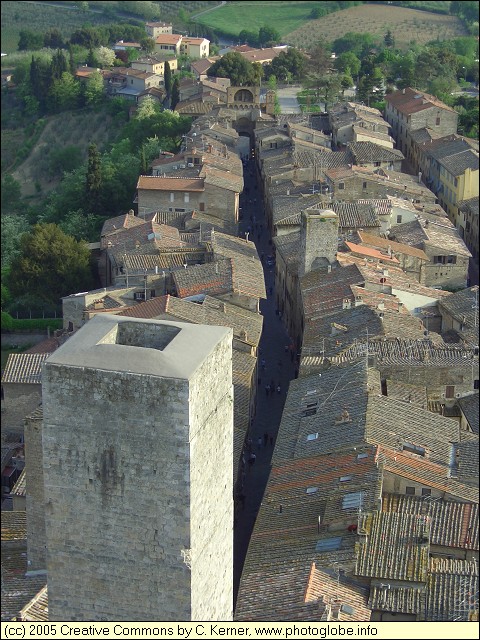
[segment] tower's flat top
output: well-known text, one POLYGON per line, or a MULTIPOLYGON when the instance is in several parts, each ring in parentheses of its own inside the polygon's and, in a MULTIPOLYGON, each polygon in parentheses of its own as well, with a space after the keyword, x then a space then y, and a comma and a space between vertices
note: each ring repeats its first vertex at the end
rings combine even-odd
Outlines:
POLYGON ((53 365, 94 368, 109 371, 119 371, 170 378, 188 379, 212 352, 218 343, 228 335, 232 336, 232 329, 224 327, 199 325, 160 320, 151 320, 120 317, 113 314, 102 314, 95 316, 79 330, 47 359, 46 366, 53 365))

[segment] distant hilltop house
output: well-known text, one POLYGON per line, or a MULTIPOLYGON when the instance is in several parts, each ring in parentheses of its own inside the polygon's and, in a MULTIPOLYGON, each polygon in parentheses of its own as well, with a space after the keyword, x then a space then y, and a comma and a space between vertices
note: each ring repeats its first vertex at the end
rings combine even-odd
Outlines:
POLYGON ((172 24, 163 22, 147 22, 145 26, 147 35, 152 38, 156 38, 158 36, 162 34, 172 34, 172 24))
POLYGON ((186 55, 191 58, 207 58, 209 55, 209 47, 210 41, 205 38, 200 38, 184 36, 180 34, 165 33, 158 35, 155 39, 155 52, 160 53, 170 53, 174 55, 186 55))

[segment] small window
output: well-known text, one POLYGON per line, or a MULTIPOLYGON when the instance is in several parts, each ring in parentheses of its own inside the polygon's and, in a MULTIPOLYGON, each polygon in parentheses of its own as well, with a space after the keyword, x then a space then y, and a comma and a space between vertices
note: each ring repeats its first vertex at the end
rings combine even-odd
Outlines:
POLYGON ((400 224, 402 221, 402 215, 397 215, 396 220, 397 224, 400 224))
POLYGON ((431 489, 429 488, 422 488, 421 493, 422 496, 431 496, 431 489))
POLYGON ((199 210, 201 211, 205 211, 205 203, 201 202, 199 204, 199 210))
POLYGON ((405 490, 405 494, 408 495, 415 495, 416 492, 415 487, 407 486, 406 486, 405 490))
POLYGON ((338 186, 339 191, 340 190, 344 190, 345 188, 345 184, 342 182, 340 182, 338 186))
POLYGON ((440 116, 437 116, 436 119, 436 126, 439 126, 441 122, 440 116))
POLYGON ((174 193, 170 193, 170 202, 174 202, 175 196, 175 194, 174 193))
POLYGON ((475 380, 474 381, 474 389, 477 390, 479 389, 479 380, 477 379, 475 380))
POLYGON ((362 188, 364 189, 362 190, 366 190, 367 188, 367 182, 363 182, 362 188))
POLYGON ((445 389, 445 397, 450 399, 455 397, 455 386, 453 386, 448 385, 445 389))
POLYGON ((315 408, 311 408, 305 410, 302 415, 303 417, 315 415, 317 413, 317 409, 315 408))
POLYGON ((184 203, 189 203, 189 193, 184 193, 184 203))

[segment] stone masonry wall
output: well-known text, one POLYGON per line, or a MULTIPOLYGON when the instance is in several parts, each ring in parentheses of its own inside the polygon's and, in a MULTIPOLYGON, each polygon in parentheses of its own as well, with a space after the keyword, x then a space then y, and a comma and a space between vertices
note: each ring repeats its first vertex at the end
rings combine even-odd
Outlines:
POLYGON ((190 439, 191 461, 190 475, 191 495, 192 602, 192 620, 228 621, 233 619, 233 420, 232 357, 231 335, 218 345, 216 350, 197 372, 190 382, 190 439))
POLYGON ((44 494, 43 461, 42 432, 43 426, 41 418, 26 418, 24 431, 26 466, 26 500, 27 522, 27 549, 28 571, 46 569, 46 543, 44 494))
POLYGON ((132 620, 189 620, 191 615, 190 592, 190 572, 182 560, 181 549, 190 547, 189 514, 188 429, 188 381, 62 365, 46 364, 44 378, 44 464, 48 553, 49 616, 51 620, 132 620))

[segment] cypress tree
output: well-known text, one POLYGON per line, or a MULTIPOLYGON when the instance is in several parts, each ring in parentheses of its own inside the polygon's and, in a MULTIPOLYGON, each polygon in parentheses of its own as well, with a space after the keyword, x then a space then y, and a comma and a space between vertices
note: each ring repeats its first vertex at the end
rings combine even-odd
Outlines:
POLYGON ((172 88, 172 75, 169 63, 165 61, 164 70, 164 84, 166 92, 167 92, 167 96, 170 96, 172 88))
POLYGON ((86 181, 86 189, 89 207, 89 211, 98 215, 100 206, 100 194, 102 185, 101 166, 100 155, 96 146, 93 142, 88 149, 88 161, 86 181))

